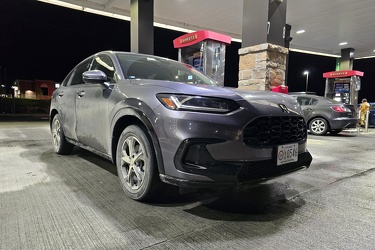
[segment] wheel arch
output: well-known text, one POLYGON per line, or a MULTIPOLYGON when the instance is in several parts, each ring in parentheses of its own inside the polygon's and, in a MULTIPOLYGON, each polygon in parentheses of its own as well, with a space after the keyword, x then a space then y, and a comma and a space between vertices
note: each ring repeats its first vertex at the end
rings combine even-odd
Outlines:
POLYGON ((118 112, 115 116, 111 131, 112 135, 111 146, 112 161, 115 165, 116 161, 116 153, 118 141, 121 134, 125 128, 131 125, 136 125, 144 129, 145 129, 146 134, 150 139, 152 144, 156 159, 159 173, 164 174, 165 173, 160 145, 156 134, 154 129, 151 123, 146 116, 142 111, 130 108, 126 108, 118 112))
POLYGON ((319 115, 312 117, 308 120, 307 125, 308 129, 310 127, 310 123, 313 122, 311 121, 317 118, 319 118, 323 119, 327 122, 328 128, 328 132, 331 128, 331 125, 329 119, 326 118, 326 117, 319 115))
POLYGON ((52 123, 53 119, 55 116, 56 114, 57 116, 58 112, 56 109, 52 109, 50 112, 49 125, 51 130, 52 126, 52 123))
POLYGON ((318 135, 322 135, 326 134, 326 133, 331 131, 331 125, 328 119, 323 116, 314 116, 316 117, 312 117, 307 124, 307 126, 310 131, 310 133, 318 135), (313 131, 312 130, 310 127, 311 123, 315 120, 317 119, 324 120, 327 125, 326 125, 327 127, 325 131, 326 132, 321 133, 317 133, 313 131))

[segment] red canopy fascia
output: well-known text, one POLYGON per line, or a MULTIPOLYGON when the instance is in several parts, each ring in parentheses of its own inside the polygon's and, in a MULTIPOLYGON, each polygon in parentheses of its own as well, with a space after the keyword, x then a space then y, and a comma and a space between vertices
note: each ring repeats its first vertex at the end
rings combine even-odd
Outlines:
POLYGON ((323 78, 340 78, 354 76, 361 76, 361 78, 364 74, 365 73, 360 71, 354 70, 340 70, 338 71, 334 71, 323 73, 323 78))
POLYGON ((231 43, 231 37, 226 35, 221 34, 207 30, 201 30, 195 32, 189 33, 181 36, 173 40, 174 48, 180 48, 190 46, 194 44, 198 43, 204 40, 213 40, 221 42, 227 44, 227 45, 231 43))

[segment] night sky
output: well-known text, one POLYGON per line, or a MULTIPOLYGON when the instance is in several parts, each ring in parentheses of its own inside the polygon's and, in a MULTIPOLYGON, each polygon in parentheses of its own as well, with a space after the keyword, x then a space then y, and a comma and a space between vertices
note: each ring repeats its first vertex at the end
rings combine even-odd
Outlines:
MULTIPOLYGON (((0 0, 0 81, 2 85, 6 81, 9 87, 17 79, 28 80, 39 79, 61 82, 69 71, 77 64, 85 58, 97 52, 104 50, 113 50, 130 51, 130 22, 101 16, 30 0, 0 0)), ((335 71, 336 58, 289 52, 289 66, 287 83, 290 91, 305 91, 306 77, 303 73, 306 69, 309 73, 308 90, 324 96, 325 79, 321 76, 324 72, 335 71)), ((362 88, 359 94, 359 100, 365 97, 371 101, 375 101, 375 59, 354 60, 353 69, 363 71, 362 88)), ((154 55, 177 59, 177 49, 173 49, 173 40, 185 33, 163 29, 155 28, 154 33, 154 55)), ((233 42, 227 48, 226 57, 225 86, 237 86, 238 76, 238 50, 241 46, 240 43, 233 42)))

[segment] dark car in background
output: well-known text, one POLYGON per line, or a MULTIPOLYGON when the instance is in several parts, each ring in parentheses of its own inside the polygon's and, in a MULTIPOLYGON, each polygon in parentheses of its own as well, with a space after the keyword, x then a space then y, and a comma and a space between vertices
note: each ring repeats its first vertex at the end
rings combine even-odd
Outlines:
POLYGON ((117 165, 117 171, 121 186, 126 194, 134 200, 143 200, 153 197, 163 182, 186 188, 234 188, 241 184, 261 182, 308 167, 313 159, 306 148, 307 134, 306 124, 300 106, 292 96, 266 91, 258 91, 248 92, 233 88, 220 87, 212 80, 192 67, 169 59, 148 55, 107 51, 89 57, 77 65, 67 76, 60 87, 52 95, 50 117, 54 151, 59 154, 69 154, 75 145, 91 151, 112 161, 117 165))
POLYGON ((368 124, 371 126, 375 126, 375 102, 371 102, 369 103, 370 105, 369 122, 368 124))
POLYGON ((324 135, 328 132, 332 134, 336 134, 339 133, 345 129, 356 128, 358 121, 358 113, 357 109, 355 105, 346 104, 336 101, 332 99, 315 95, 305 94, 290 94, 296 98, 299 104, 301 105, 308 128, 310 133, 316 135, 324 135))

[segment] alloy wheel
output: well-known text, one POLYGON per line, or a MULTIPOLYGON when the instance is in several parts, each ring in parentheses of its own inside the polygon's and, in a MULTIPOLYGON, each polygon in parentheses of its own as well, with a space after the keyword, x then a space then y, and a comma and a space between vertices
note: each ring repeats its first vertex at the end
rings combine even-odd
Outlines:
POLYGON ((124 142, 121 148, 121 167, 122 171, 121 172, 122 176, 125 181, 126 185, 133 190, 139 189, 142 185, 144 180, 145 174, 145 165, 148 160, 146 152, 144 146, 137 138, 133 136, 129 136, 124 142))
POLYGON ((52 133, 53 139, 53 144, 56 150, 60 148, 61 138, 61 127, 60 123, 58 119, 55 119, 53 125, 52 133))

